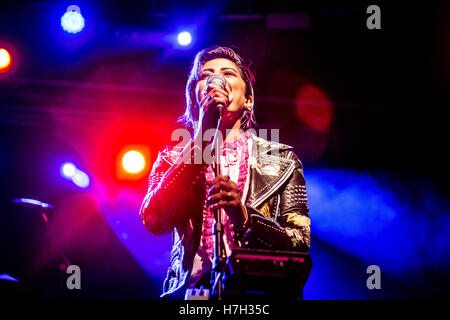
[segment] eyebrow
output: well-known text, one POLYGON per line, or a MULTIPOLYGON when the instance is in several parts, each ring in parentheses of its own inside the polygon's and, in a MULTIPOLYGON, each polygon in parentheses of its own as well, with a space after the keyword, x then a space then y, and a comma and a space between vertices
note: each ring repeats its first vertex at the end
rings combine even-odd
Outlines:
MULTIPOLYGON (((233 71, 237 73, 237 72, 234 68, 230 67, 224 67, 219 70, 223 71, 228 69, 233 71)), ((214 72, 214 70, 210 68, 206 68, 208 69, 203 69, 201 72, 209 71, 214 72)))

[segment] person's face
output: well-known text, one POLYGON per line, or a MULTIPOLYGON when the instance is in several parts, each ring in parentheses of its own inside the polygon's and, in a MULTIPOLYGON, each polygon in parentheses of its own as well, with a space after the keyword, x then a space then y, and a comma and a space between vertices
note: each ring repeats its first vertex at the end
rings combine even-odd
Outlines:
POLYGON ((235 63, 225 58, 216 58, 205 63, 201 68, 199 80, 197 82, 195 90, 196 94, 197 102, 201 101, 204 95, 204 91, 206 88, 206 82, 208 77, 214 73, 223 75, 226 80, 226 90, 228 93, 229 104, 224 111, 224 120, 235 121, 241 117, 243 112, 244 108, 252 108, 252 97, 246 97, 246 85, 235 63))

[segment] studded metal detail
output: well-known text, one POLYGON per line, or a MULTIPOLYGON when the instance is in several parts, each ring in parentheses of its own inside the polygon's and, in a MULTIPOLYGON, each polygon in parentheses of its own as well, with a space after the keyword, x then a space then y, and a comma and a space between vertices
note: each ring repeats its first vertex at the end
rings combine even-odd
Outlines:
POLYGON ((149 176, 149 189, 152 189, 160 183, 164 176, 164 173, 162 172, 155 172, 149 176))
MULTIPOLYGON (((266 166, 267 165, 274 164, 278 166, 279 166, 279 172, 280 176, 284 173, 288 166, 288 163, 284 162, 280 162, 280 160, 276 161, 269 156, 265 156, 264 158, 262 157, 259 158, 260 162, 259 164, 254 166, 259 173, 263 175, 264 175, 263 171, 259 168, 266 166)), ((250 203, 257 199, 258 198, 271 188, 276 181, 277 183, 277 179, 273 179, 273 183, 268 183, 256 193, 251 195, 250 200, 249 198, 250 203)), ((278 157, 275 158, 279 159, 278 157)))
POLYGON ((304 186, 298 185, 288 185, 284 193, 285 199, 285 206, 288 207, 294 207, 303 204, 304 206, 308 202, 306 190, 304 186))

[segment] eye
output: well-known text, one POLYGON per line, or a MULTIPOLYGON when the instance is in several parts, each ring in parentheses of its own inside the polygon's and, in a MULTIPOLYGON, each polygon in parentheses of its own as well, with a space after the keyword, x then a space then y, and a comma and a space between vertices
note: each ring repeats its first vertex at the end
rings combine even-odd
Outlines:
POLYGON ((234 76, 235 74, 231 72, 225 72, 224 75, 226 76, 230 75, 228 76, 234 76))
POLYGON ((201 73, 199 79, 202 80, 206 79, 210 74, 206 73, 202 73, 202 75, 201 73))

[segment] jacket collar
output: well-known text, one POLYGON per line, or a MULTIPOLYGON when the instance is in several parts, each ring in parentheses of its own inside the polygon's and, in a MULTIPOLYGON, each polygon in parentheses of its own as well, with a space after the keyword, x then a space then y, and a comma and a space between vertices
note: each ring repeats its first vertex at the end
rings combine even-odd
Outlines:
POLYGON ((287 156, 285 151, 294 149, 291 146, 270 141, 251 135, 252 143, 251 157, 249 159, 251 179, 251 183, 246 202, 247 205, 255 209, 261 205, 277 191, 289 178, 293 172, 295 167, 295 161, 287 156))

